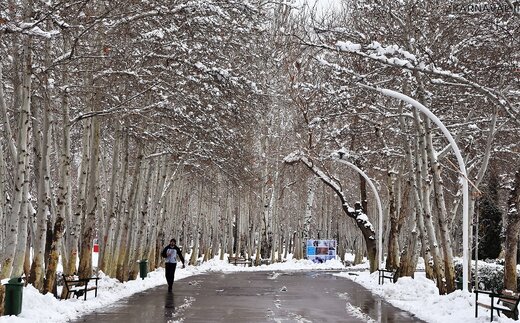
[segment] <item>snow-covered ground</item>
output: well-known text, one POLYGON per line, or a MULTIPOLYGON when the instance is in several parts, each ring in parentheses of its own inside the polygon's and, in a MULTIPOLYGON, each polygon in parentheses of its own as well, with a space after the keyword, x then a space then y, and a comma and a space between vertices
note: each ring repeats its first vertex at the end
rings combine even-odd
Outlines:
MULTIPOLYGON (((335 274, 363 285, 395 306, 413 313, 418 317, 428 322, 490 322, 490 312, 484 309, 479 308, 479 318, 474 318, 474 295, 468 292, 457 291, 448 295, 440 296, 434 283, 424 277, 423 273, 417 273, 415 279, 407 278, 400 278, 396 284, 388 283, 378 285, 378 273, 369 274, 366 270, 366 265, 360 265, 354 275, 350 274, 353 267, 349 267, 349 273, 343 272, 335 274)), ((58 300, 50 294, 42 295, 30 285, 24 288, 23 297, 22 313, 18 316, 6 316, 0 317, 0 323, 11 322, 65 322, 117 302, 123 298, 152 287, 165 284, 164 268, 149 273, 147 278, 121 283, 115 279, 100 274, 98 298, 95 298, 89 294, 86 301, 80 299, 58 300)), ((196 267, 190 265, 184 269, 177 268, 175 280, 212 271, 224 271, 228 272, 239 271, 312 270, 345 269, 341 262, 334 260, 321 264, 316 264, 308 260, 292 260, 282 263, 252 267, 233 266, 224 261, 214 259, 196 267)), ((495 319, 499 322, 516 322, 504 317, 495 319)))

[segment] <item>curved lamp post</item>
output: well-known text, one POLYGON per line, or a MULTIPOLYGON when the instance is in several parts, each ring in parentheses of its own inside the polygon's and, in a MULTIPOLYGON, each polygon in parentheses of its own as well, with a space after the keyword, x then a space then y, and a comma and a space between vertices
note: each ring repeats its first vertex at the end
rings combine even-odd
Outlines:
POLYGON ((464 161, 460 151, 454 139, 451 134, 441 121, 441 120, 434 115, 431 111, 419 102, 402 93, 386 89, 375 88, 364 84, 358 83, 361 86, 365 88, 377 91, 382 94, 401 100, 413 106, 422 112, 439 127, 449 142, 456 156, 461 175, 460 179, 462 183, 463 197, 463 280, 462 289, 467 292, 468 288, 469 264, 468 265, 469 242, 468 238, 469 232, 469 219, 468 221, 469 213, 469 201, 468 186, 467 173, 464 161))
POLYGON ((341 158, 341 154, 336 160, 350 167, 355 170, 365 178, 371 188, 376 199, 378 209, 379 217, 379 232, 378 236, 379 262, 379 266, 383 261, 382 237, 383 219, 383 215, 380 197, 373 183, 366 173, 359 168, 353 164, 341 158))

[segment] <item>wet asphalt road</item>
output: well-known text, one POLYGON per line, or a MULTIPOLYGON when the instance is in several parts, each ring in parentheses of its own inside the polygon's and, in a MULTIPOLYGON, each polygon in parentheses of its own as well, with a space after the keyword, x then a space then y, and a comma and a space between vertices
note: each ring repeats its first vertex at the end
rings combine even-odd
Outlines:
POLYGON ((190 277, 174 282, 174 293, 168 293, 166 285, 150 289, 122 300, 118 304, 85 316, 73 322, 157 322, 295 322, 303 323, 314 322, 422 322, 411 314, 394 307, 366 289, 348 279, 334 276, 331 271, 315 271, 311 272, 265 272, 213 273, 190 277))

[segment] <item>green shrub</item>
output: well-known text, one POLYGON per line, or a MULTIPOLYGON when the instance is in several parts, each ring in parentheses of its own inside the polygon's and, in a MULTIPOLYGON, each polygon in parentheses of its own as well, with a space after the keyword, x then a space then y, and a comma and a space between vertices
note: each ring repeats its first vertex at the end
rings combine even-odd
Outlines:
MULTIPOLYGON (((504 270, 503 261, 499 260, 495 260, 489 261, 478 261, 479 283, 479 290, 494 290, 499 291, 504 288, 504 270)), ((462 277, 462 261, 459 259, 455 261, 455 269, 456 277, 462 277)), ((471 286, 474 286, 475 282, 474 279, 474 260, 471 263, 471 273, 470 278, 471 286)), ((520 272, 517 272, 517 287, 520 283, 520 272)))

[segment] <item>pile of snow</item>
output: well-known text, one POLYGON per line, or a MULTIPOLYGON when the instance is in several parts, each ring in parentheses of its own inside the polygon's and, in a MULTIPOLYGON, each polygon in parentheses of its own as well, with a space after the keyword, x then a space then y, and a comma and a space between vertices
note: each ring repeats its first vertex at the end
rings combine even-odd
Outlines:
POLYGON ((275 270, 280 271, 314 270, 342 270, 346 267, 338 260, 330 260, 323 263, 315 263, 309 260, 300 260, 290 259, 284 262, 271 264, 272 265, 264 265, 251 267, 241 266, 236 266, 225 261, 217 260, 213 260, 202 264, 198 267, 202 272, 211 271, 222 271, 226 272, 249 271, 271 271, 275 270))
MULTIPOLYGON (((4 316, 0 317, 0 322, 64 322, 68 320, 77 318, 84 314, 114 303, 123 298, 144 290, 160 285, 165 284, 164 271, 163 267, 159 269, 153 272, 149 273, 146 279, 139 279, 122 283, 101 273, 98 288, 98 295, 96 298, 91 291, 87 295, 87 300, 73 298, 66 300, 58 300, 50 293, 43 295, 38 292, 31 284, 23 289, 22 313, 18 316, 4 316)), ((177 280, 191 275, 190 270, 178 270, 177 280)))
MULTIPOLYGON (((344 272, 335 275, 352 280, 367 288, 374 294, 378 295, 393 305, 414 314, 419 318, 427 322, 435 323, 458 322, 490 322, 490 311, 479 306, 478 313, 478 318, 475 318, 475 298, 474 294, 467 291, 458 290, 447 295, 439 295, 438 289, 433 281, 426 278, 423 272, 415 272, 415 278, 407 277, 400 278, 395 284, 386 282, 382 285, 378 285, 378 273, 358 272, 354 276, 344 272)), ((504 316, 498 318, 495 312, 494 316, 495 322, 517 322, 504 316)), ((489 302, 489 298, 484 295, 479 295, 479 301, 489 302)))

